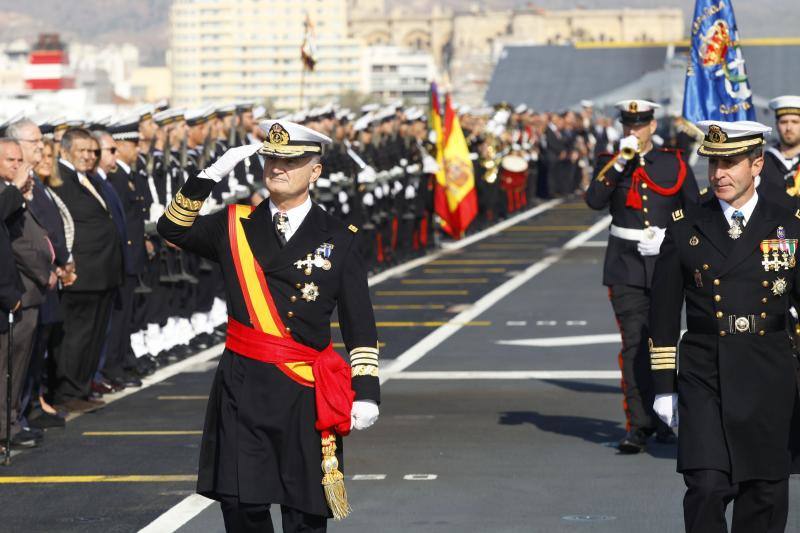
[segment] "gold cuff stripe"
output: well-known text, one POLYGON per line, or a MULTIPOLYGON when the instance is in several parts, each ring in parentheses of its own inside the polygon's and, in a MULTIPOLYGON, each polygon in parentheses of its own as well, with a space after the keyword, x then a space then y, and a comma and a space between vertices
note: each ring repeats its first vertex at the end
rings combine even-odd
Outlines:
POLYGON ((369 347, 356 347, 351 350, 350 353, 352 355, 356 353, 373 353, 378 354, 378 350, 377 348, 369 347))
POLYGON ((173 200, 170 205, 177 213, 187 216, 197 215, 200 211, 194 211, 183 208, 178 203, 173 200))
POLYGON ((368 366, 379 366, 377 361, 361 360, 355 360, 351 361, 351 366, 367 365, 368 366))
POLYGON ((199 211, 203 204, 203 200, 192 200, 185 197, 180 190, 176 194, 173 201, 185 209, 192 211, 199 211))
POLYGON ((175 211, 175 210, 171 209, 172 206, 169 206, 166 211, 173 217, 182 221, 192 223, 194 222, 198 215, 196 214, 187 216, 175 211))
POLYGON ((372 358, 376 358, 379 356, 378 355, 377 351, 373 352, 367 351, 358 351, 356 352, 351 352, 350 355, 351 358, 358 356, 360 356, 372 358))
POLYGON ((652 356, 651 359, 652 362, 673 361, 677 360, 676 359, 676 356, 652 356))
POLYGON ((360 365, 352 367, 352 377, 367 376, 378 377, 378 368, 374 366, 368 366, 360 365))
POLYGON ((659 353, 676 352, 677 350, 678 349, 674 346, 670 347, 650 347, 650 352, 653 353, 659 353))
POLYGON ((675 370, 677 365, 673 364, 661 364, 659 365, 651 365, 651 369, 654 370, 675 370))
POLYGON ((194 221, 186 222, 177 218, 168 210, 164 214, 165 217, 173 223, 180 226, 187 227, 191 227, 194 221))

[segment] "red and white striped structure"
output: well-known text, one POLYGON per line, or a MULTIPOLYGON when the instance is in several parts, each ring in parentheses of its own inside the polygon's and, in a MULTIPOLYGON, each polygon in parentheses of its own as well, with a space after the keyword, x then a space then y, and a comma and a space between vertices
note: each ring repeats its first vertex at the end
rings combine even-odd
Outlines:
POLYGON ((25 85, 27 89, 37 91, 56 91, 64 89, 71 89, 75 87, 75 80, 74 75, 69 65, 69 59, 65 45, 61 42, 58 34, 40 34, 38 42, 34 46, 29 56, 29 60, 24 70, 25 85))

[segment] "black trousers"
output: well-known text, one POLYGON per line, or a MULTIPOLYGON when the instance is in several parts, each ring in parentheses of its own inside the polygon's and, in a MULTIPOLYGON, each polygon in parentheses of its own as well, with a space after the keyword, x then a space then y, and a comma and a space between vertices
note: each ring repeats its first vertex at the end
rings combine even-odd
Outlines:
POLYGON ((731 533, 781 533, 785 531, 788 516, 789 490, 788 478, 776 481, 754 480, 733 484, 728 474, 717 470, 691 470, 684 473, 684 479, 687 489, 684 499, 684 519, 687 533, 728 533, 725 515, 725 509, 730 502, 734 503, 731 533))
MULTIPOLYGON (((236 496, 227 496, 222 498, 220 502, 227 533, 274 533, 269 504, 245 504, 240 502, 236 496)), ((298 510, 281 505, 282 526, 284 533, 325 533, 327 525, 326 517, 304 513, 298 510)))
POLYGON ((108 378, 121 378, 124 374, 124 370, 135 365, 135 361, 127 360, 132 354, 130 337, 131 333, 134 297, 134 290, 139 282, 136 276, 126 275, 123 279, 123 283, 115 295, 111 313, 109 334, 106 344, 106 358, 102 372, 108 378))
POLYGON ((92 378, 97 370, 100 356, 107 330, 114 290, 105 291, 65 291, 62 296, 61 303, 64 319, 63 326, 64 336, 55 357, 56 367, 56 382, 52 400, 58 405, 74 398, 83 399, 88 397, 92 378))
POLYGON ((650 295, 648 289, 624 285, 615 285, 609 288, 609 296, 622 338, 622 346, 618 359, 622 375, 623 407, 626 415, 627 429, 633 431, 640 429, 654 429, 663 425, 655 414, 652 407, 654 396, 647 343, 649 335, 647 323, 648 319, 650 295))

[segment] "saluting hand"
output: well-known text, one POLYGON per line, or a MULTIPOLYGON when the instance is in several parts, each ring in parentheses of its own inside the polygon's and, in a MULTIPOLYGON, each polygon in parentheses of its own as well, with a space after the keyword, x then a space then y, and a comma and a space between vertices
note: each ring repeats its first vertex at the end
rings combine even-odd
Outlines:
POLYGON ((236 165, 254 154, 262 145, 262 143, 254 143, 229 149, 215 162, 210 166, 199 173, 198 177, 212 180, 218 183, 223 178, 229 175, 236 165))

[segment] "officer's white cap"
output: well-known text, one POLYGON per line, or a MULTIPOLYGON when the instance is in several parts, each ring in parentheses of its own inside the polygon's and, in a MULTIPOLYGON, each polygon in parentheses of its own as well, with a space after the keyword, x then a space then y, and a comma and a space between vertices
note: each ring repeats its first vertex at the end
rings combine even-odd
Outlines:
POLYGON ((294 158, 312 155, 321 155, 321 146, 332 143, 330 138, 318 132, 294 122, 282 120, 266 120, 259 125, 267 136, 258 154, 280 158, 294 158))
POLYGON ((775 98, 770 101, 769 104, 770 109, 774 110, 777 118, 788 114, 795 114, 800 115, 800 96, 790 95, 784 95, 775 98))
POLYGON ((699 155, 711 157, 729 157, 743 154, 764 145, 764 139, 773 129, 755 121, 746 121, 728 122, 708 120, 698 122, 697 126, 704 132, 704 139, 698 150, 699 155))

